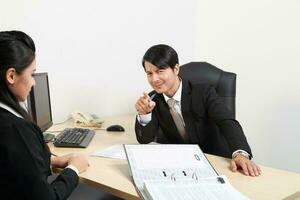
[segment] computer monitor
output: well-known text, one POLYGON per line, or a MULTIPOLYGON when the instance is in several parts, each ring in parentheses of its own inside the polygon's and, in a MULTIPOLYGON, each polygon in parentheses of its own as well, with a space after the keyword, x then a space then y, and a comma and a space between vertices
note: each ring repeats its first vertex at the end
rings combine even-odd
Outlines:
POLYGON ((36 73, 34 76, 36 83, 34 87, 33 87, 27 100, 28 110, 28 111, 32 116, 33 119, 43 132, 53 125, 51 109, 50 94, 49 90, 48 73, 36 73))

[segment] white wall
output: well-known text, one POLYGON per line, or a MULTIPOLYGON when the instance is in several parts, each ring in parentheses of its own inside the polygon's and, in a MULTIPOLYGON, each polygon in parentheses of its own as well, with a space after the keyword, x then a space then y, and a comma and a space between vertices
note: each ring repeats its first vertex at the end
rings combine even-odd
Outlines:
POLYGON ((223 69, 237 73, 237 116, 243 127, 253 151, 256 161, 265 165, 300 172, 300 160, 299 156, 300 148, 300 130, 299 126, 300 120, 300 58, 300 28, 299 24, 300 14, 300 1, 292 0, 288 1, 260 0, 249 1, 231 0, 224 1, 208 0, 200 0, 197 6, 197 38, 195 60, 205 60, 223 69))
POLYGON ((143 91, 150 91, 141 63, 142 56, 150 46, 160 43, 165 43, 174 47, 178 52, 182 63, 192 60, 194 53, 195 23, 195 1, 178 1, 168 0, 164 1, 156 0, 149 1, 139 0, 125 1, 121 0, 103 1, 93 0, 83 1, 63 0, 41 1, 35 0, 21 1, 15 0, 7 1, 1 0, 0 13, 1 20, 0 25, 2 30, 20 29, 26 32, 33 37, 37 47, 37 55, 38 71, 48 71, 51 87, 51 97, 54 121, 58 122, 66 119, 69 113, 76 109, 91 112, 103 117, 134 112, 134 103, 143 91))

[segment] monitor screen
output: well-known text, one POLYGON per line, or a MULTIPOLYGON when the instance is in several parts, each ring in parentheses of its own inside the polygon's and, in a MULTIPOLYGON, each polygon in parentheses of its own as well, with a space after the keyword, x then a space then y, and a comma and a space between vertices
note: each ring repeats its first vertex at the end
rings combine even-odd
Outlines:
POLYGON ((34 87, 32 89, 29 96, 27 101, 28 107, 28 112, 32 115, 33 119, 43 132, 49 128, 53 123, 52 121, 51 106, 49 89, 48 74, 46 73, 36 73, 34 76, 36 83, 34 87))

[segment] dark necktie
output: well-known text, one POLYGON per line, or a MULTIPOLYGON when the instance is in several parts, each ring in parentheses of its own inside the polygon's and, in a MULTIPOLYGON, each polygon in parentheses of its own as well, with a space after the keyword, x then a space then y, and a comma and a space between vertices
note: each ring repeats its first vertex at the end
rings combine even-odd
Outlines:
POLYGON ((174 106, 175 104, 175 100, 172 98, 170 98, 167 102, 169 106, 171 115, 174 121, 178 131, 185 142, 188 142, 188 136, 185 129, 185 125, 182 117, 180 113, 176 110, 174 106))

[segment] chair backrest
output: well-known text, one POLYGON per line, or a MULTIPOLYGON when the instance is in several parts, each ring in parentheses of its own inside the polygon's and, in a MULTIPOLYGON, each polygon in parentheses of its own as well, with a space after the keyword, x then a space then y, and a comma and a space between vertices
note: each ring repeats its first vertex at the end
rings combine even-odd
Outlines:
POLYGON ((226 72, 206 62, 191 62, 180 66, 179 76, 186 80, 188 80, 192 83, 204 83, 209 84, 215 87, 217 93, 227 107, 232 111, 235 117, 235 107, 236 85, 236 73, 226 72))

